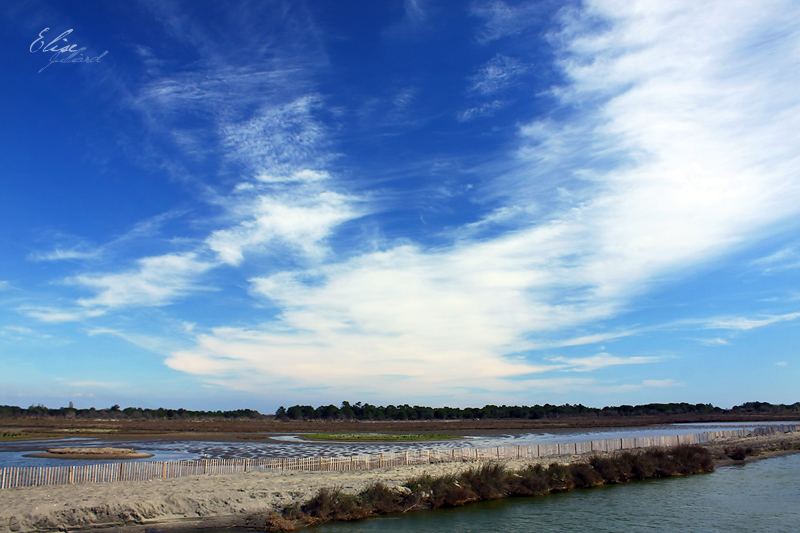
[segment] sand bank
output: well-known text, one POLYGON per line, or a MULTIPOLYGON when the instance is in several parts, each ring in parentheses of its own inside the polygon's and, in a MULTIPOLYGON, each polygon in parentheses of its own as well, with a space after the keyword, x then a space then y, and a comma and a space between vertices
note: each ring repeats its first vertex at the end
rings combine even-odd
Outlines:
POLYGON ((139 452, 129 448, 99 447, 68 447, 49 449, 45 452, 43 452, 25 455, 25 457, 65 459, 102 460, 114 460, 135 459, 153 457, 154 454, 139 452))
MULTIPOLYGON (((312 472, 246 473, 212 476, 197 476, 140 482, 121 482, 102 484, 85 484, 7 489, 0 492, 0 533, 12 532, 82 530, 106 527, 134 532, 142 532, 155 526, 160 530, 188 528, 233 526, 244 524, 248 516, 260 515, 308 500, 321 488, 337 487, 354 494, 378 480, 390 487, 400 486, 410 478, 425 473, 433 475, 455 474, 476 465, 473 463, 441 463, 388 468, 377 470, 341 472, 312 472)), ((751 446, 762 455, 782 451, 784 444, 798 439, 798 435, 772 435, 737 439, 711 445, 712 451, 722 459, 724 446, 751 446)), ((585 461, 587 456, 564 456, 542 459, 545 463, 585 461)), ((508 468, 522 468, 531 461, 508 461, 508 468)))

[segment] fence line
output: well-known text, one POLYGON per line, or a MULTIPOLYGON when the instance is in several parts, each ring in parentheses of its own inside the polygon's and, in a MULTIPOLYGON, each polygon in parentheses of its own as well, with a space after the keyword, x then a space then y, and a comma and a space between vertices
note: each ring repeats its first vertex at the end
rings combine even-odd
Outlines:
POLYGON ((5 467, 0 472, 0 489, 8 488, 85 483, 104 483, 120 481, 139 481, 199 475, 216 475, 243 472, 268 472, 292 470, 323 471, 342 471, 365 470, 403 465, 512 459, 532 459, 565 455, 577 455, 654 447, 667 447, 685 444, 700 444, 729 438, 797 432, 798 425, 776 425, 755 428, 751 430, 740 429, 671 436, 660 436, 594 440, 587 442, 556 444, 522 445, 488 448, 422 449, 366 455, 243 459, 220 459, 161 462, 157 461, 109 463, 75 466, 41 467, 5 467))

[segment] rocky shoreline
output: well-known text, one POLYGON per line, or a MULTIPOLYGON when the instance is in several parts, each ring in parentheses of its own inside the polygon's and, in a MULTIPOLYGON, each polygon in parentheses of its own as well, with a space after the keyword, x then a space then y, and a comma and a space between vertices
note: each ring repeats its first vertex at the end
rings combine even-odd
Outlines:
MULTIPOLYGON (((480 463, 468 462, 428 464, 349 472, 303 472, 245 473, 216 476, 197 476, 149 481, 20 488, 3 490, 0 502, 0 533, 25 533, 35 531, 86 531, 113 527, 115 531, 140 532, 156 527, 161 531, 198 530, 216 528, 245 526, 256 518, 282 512, 288 506, 296 507, 317 495, 321 489, 337 488, 346 493, 355 494, 378 482, 392 490, 401 492, 408 479, 428 474, 432 476, 457 476, 480 463)), ((800 451, 797 434, 780 434, 733 439, 706 444, 718 467, 735 461, 729 457, 738 447, 750 452, 744 459, 749 460, 800 451)), ((588 462, 589 455, 546 457, 542 463, 557 462, 563 464, 588 462)), ((507 469, 520 470, 530 465, 532 460, 504 462, 507 469)))

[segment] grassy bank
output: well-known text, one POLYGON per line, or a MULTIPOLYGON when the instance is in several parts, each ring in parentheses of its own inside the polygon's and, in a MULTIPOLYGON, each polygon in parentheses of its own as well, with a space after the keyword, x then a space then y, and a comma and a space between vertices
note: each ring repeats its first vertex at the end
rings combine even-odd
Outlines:
POLYGON ((586 463, 565 464, 553 463, 547 467, 537 464, 518 470, 510 470, 500 463, 490 463, 467 470, 457 475, 434 477, 426 474, 410 479, 401 487, 390 488, 381 483, 374 483, 357 494, 350 494, 335 488, 321 488, 312 499, 297 507, 288 507, 281 513, 272 513, 268 516, 252 517, 249 525, 267 531, 283 531, 330 521, 351 521, 384 514, 406 512, 411 510, 461 506, 468 503, 514 496, 531 496, 638 480, 695 474, 714 471, 711 453, 701 446, 680 446, 668 449, 653 449, 638 453, 626 452, 615 457, 593 457, 586 463))
POLYGON ((436 440, 459 439, 464 438, 460 436, 435 434, 395 434, 373 433, 316 433, 300 435, 302 439, 319 440, 342 441, 423 441, 436 440))

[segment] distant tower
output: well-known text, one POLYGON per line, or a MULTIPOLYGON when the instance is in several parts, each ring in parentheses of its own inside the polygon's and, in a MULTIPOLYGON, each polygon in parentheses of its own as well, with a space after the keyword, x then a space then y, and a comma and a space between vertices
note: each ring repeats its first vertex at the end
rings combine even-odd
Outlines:
POLYGON ((74 405, 72 401, 69 402, 69 407, 70 409, 74 409, 74 405))

